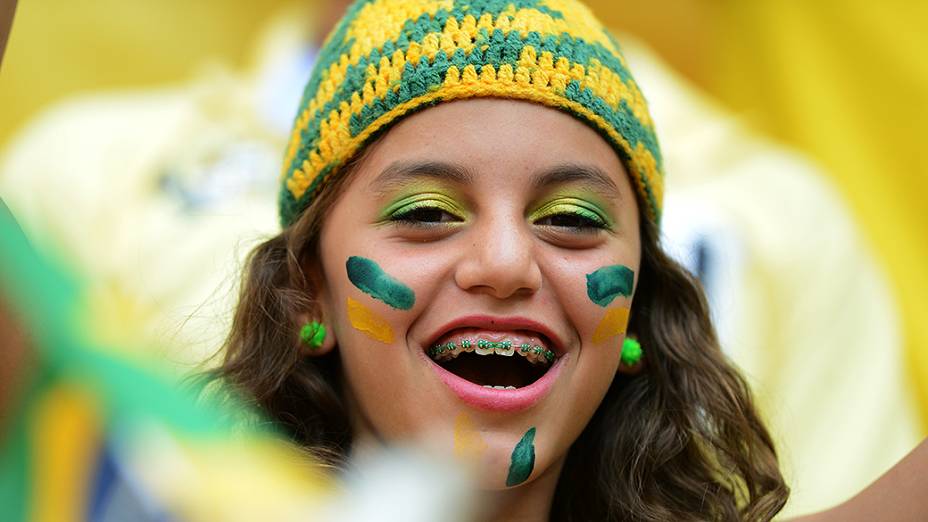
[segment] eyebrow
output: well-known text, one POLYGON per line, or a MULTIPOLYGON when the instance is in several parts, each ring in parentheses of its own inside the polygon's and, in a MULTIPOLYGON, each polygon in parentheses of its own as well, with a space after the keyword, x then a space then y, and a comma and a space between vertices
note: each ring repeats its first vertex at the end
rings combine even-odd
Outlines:
POLYGON ((415 180, 424 178, 448 181, 458 184, 470 184, 474 178, 473 173, 464 167, 456 164, 436 161, 398 161, 388 166, 370 183, 370 187, 376 192, 383 193, 399 186, 407 185, 415 180))
POLYGON ((589 185, 596 192, 608 199, 620 199, 620 192, 616 184, 608 174, 598 167, 592 165, 570 164, 562 164, 546 170, 534 177, 533 185, 536 190, 549 185, 572 183, 580 183, 589 185))
MULTIPOLYGON (((385 168, 370 184, 371 189, 381 194, 423 178, 448 181, 463 185, 470 184, 475 177, 472 171, 458 164, 436 161, 397 161, 385 168)), ((602 196, 609 199, 620 199, 620 192, 616 184, 606 172, 596 166, 569 163, 556 166, 543 171, 532 178, 532 186, 536 190, 552 185, 572 183, 580 183, 588 185, 602 196)))

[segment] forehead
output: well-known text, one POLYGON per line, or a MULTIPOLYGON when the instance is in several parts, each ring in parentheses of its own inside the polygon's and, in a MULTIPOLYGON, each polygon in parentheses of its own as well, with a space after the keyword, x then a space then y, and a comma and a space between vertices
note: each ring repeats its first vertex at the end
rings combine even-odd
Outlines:
POLYGON ((586 124, 564 112, 529 102, 488 98, 444 103, 413 114, 392 127, 371 147, 358 167, 358 182, 374 190, 380 189, 385 173, 402 171, 404 166, 438 163, 458 167, 457 178, 485 186, 509 183, 531 182, 540 173, 570 167, 574 170, 594 171, 602 174, 623 194, 631 191, 624 166, 609 143, 586 124))

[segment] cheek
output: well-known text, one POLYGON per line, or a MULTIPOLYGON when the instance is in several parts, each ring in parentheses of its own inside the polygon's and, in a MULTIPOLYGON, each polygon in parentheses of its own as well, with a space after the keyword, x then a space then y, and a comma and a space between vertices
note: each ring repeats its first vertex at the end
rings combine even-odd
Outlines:
POLYGON ((378 244, 382 246, 372 253, 369 246, 356 245, 355 249, 345 253, 342 262, 327 274, 330 281, 334 278, 336 291, 333 296, 334 305, 339 307, 339 315, 347 326, 366 335, 369 339, 386 344, 403 344, 409 328, 414 321, 432 302, 438 290, 452 281, 450 273, 455 257, 446 249, 425 249, 414 246, 392 247, 388 242, 371 240, 367 245, 378 244))
POLYGON ((336 283, 331 285, 330 306, 335 308, 333 316, 339 318, 337 329, 343 342, 355 338, 346 329, 362 334, 367 340, 391 346, 404 335, 403 323, 408 322, 412 316, 411 310, 416 305, 416 292, 404 282, 403 277, 394 275, 386 262, 362 255, 344 255, 340 263, 337 258, 327 268, 327 279, 336 283))
POLYGON ((630 299, 634 288, 635 273, 631 268, 623 264, 611 264, 598 268, 585 276, 587 295, 591 302, 604 308, 608 308, 617 298, 623 298, 630 299))
POLYGON ((372 340, 389 345, 394 343, 396 336, 389 320, 361 302, 347 296, 344 308, 348 325, 372 340))
POLYGON ((635 285, 635 269, 637 265, 630 262, 624 263, 619 259, 598 256, 587 260, 563 265, 564 271, 560 277, 558 297, 576 330, 580 342, 584 349, 613 350, 618 354, 628 325, 631 303, 635 285))
POLYGON ((416 299, 414 291, 403 282, 387 273, 376 261, 362 256, 349 256, 345 264, 348 279, 358 290, 396 310, 410 310, 415 304, 416 299))
POLYGON ((633 269, 623 264, 611 264, 600 267, 589 273, 585 274, 585 284, 586 294, 590 302, 597 306, 589 313, 596 325, 590 337, 591 343, 595 346, 605 345, 609 348, 615 348, 620 351, 621 342, 626 331, 630 312, 631 301, 634 290, 635 274, 633 269))

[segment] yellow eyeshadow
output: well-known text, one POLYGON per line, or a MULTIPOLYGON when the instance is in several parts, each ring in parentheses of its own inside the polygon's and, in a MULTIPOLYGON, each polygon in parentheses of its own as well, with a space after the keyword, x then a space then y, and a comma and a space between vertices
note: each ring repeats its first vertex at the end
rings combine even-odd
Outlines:
POLYGON ((430 208, 439 209, 455 216, 462 217, 465 213, 464 209, 457 203, 455 199, 445 194, 438 192, 420 192, 412 195, 405 196, 387 205, 380 213, 380 220, 388 220, 393 217, 402 215, 417 209, 430 208))
POLYGON ((593 222, 601 224, 610 229, 614 225, 614 221, 609 215, 597 205, 584 199, 573 197, 561 197, 548 202, 543 205, 530 214, 530 220, 535 221, 548 217, 565 214, 579 216, 588 219, 593 222))

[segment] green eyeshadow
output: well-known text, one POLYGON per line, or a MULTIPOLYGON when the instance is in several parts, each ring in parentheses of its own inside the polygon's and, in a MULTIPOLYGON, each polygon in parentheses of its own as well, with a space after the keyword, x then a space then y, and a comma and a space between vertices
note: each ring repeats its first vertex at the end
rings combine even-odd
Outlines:
POLYGON ((560 196, 545 203, 535 210, 529 215, 529 219, 533 222, 550 217, 560 215, 567 215, 578 216, 598 225, 601 228, 612 229, 614 225, 614 221, 610 215, 602 206, 592 202, 586 198, 571 196, 560 196))

